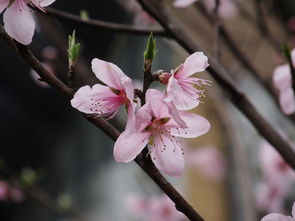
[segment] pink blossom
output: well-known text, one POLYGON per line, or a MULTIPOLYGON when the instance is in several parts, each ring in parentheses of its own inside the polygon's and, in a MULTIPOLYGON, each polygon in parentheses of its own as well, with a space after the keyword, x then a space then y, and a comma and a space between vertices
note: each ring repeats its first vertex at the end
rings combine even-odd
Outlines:
POLYGON ((128 108, 133 105, 133 100, 134 96, 133 87, 131 79, 124 74, 121 69, 114 64, 96 58, 92 60, 92 69, 98 79, 107 85, 96 84, 92 87, 87 85, 82 87, 75 93, 74 97, 71 101, 71 105, 75 108, 82 112, 89 114, 93 113, 103 117, 107 116, 110 118, 114 117, 118 111, 121 105, 125 105, 128 108))
POLYGON ((295 173, 293 169, 288 165, 280 155, 269 143, 265 142, 264 141, 261 145, 260 156, 261 168, 263 173, 264 179, 266 179, 269 184, 273 184, 274 185, 280 189, 284 189, 286 193, 290 185, 295 183, 295 173), (284 182, 281 181, 284 180, 284 182))
POLYGON ((295 221, 295 201, 292 208, 292 217, 290 216, 286 216, 282 214, 278 213, 273 213, 269 214, 261 219, 261 221, 295 221))
MULTIPOLYGON (((284 64, 284 65, 279 66, 274 70, 273 75, 273 83, 274 85, 277 89, 279 93, 279 100, 280 106, 282 110, 285 114, 291 114, 295 112, 295 100, 294 91, 292 85, 292 78, 290 68, 288 64, 284 64)), ((295 60, 295 50, 293 49, 291 53, 293 64, 294 66, 295 60)))
POLYGON ((273 211, 282 211, 285 198, 287 197, 291 188, 295 183, 295 173, 287 164, 283 159, 271 145, 267 142, 263 142, 260 147, 259 162, 261 162, 262 177, 263 181, 259 185, 256 192, 257 205, 258 205, 260 209, 270 212, 273 211))
POLYGON ((264 182, 259 183, 259 184, 256 189, 255 197, 257 206, 260 210, 268 212, 277 211, 282 211, 283 209, 284 200, 286 196, 286 194, 285 189, 282 189, 277 186, 273 185, 275 184, 270 183, 269 184, 267 180, 262 181, 264 182))
POLYGON ((165 100, 167 102, 173 102, 177 108, 177 109, 182 110, 187 110, 191 109, 195 107, 200 103, 199 99, 205 96, 205 87, 210 85, 210 81, 194 77, 191 76, 197 72, 203 72, 208 66, 208 60, 207 56, 205 56, 203 52, 196 52, 191 55, 185 60, 184 64, 182 64, 175 70, 171 70, 171 76, 168 82, 167 89, 167 94, 165 100))
POLYGON ((20 189, 16 188, 11 188, 10 191, 10 197, 13 202, 17 203, 21 203, 24 199, 24 195, 23 193, 20 189))
POLYGON ((7 201, 9 199, 10 195, 9 190, 10 192, 10 188, 9 186, 6 182, 2 181, 0 181, 0 201, 7 201))
POLYGON ((53 3, 56 0, 0 0, 0 14, 5 10, 3 18, 4 22, 4 27, 7 33, 13 38, 17 41, 25 45, 27 45, 31 43, 33 36, 35 27, 35 23, 33 17, 31 13, 31 6, 38 9, 44 11, 44 7, 45 7, 53 3))
POLYGON ((185 112, 179 112, 179 116, 185 123, 187 127, 180 127, 171 114, 166 104, 160 100, 155 98, 156 90, 148 89, 146 96, 146 104, 138 110, 134 118, 130 117, 127 124, 126 129, 117 140, 114 147, 114 157, 117 162, 129 162, 135 158, 143 149, 147 145, 148 145, 150 157, 158 169, 170 176, 178 176, 182 174, 184 169, 183 149, 176 137, 183 137, 190 138, 202 135, 208 132, 210 125, 206 119, 198 115, 185 112))
POLYGON ((225 178, 226 172, 226 163, 223 155, 216 147, 208 146, 209 147, 192 148, 188 149, 188 150, 185 154, 185 159, 189 166, 196 168, 202 173, 204 177, 215 180, 222 180, 225 178))
POLYGON ((128 198, 127 205, 130 212, 134 217, 139 218, 144 221, 181 221, 185 220, 185 216, 180 212, 176 210, 174 203, 165 195, 158 197, 153 197, 147 198, 137 195, 133 195, 128 198))

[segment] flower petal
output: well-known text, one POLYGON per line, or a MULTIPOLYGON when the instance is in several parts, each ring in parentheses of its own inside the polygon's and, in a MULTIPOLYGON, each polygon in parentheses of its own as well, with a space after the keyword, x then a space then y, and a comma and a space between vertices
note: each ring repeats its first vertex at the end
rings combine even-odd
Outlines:
POLYGON ((126 81, 126 78, 128 78, 122 71, 119 67, 112 63, 101 60, 97 58, 96 58, 92 60, 92 69, 98 79, 105 83, 107 85, 113 88, 118 89, 124 89, 122 83, 122 81, 126 81))
POLYGON ((292 78, 289 66, 290 65, 287 64, 283 65, 276 67, 273 73, 273 83, 275 87, 279 90, 283 90, 287 87, 291 87, 292 83, 292 78))
POLYGON ((75 108, 84 113, 90 114, 93 113, 98 113, 98 111, 94 110, 93 107, 93 103, 92 99, 97 99, 107 97, 116 97, 118 96, 114 93, 112 91, 109 87, 98 84, 97 84, 92 87, 88 86, 84 86, 79 89, 75 94, 72 100, 71 101, 71 105, 75 108))
POLYGON ((289 114, 291 114, 295 112, 295 101, 294 92, 292 87, 287 87, 287 88, 281 91, 280 90, 279 99, 280 106, 283 112, 288 115, 289 114))
MULTIPOLYGON (((164 102, 164 103, 167 108, 168 112, 168 114, 166 110, 166 113, 161 112, 163 116, 159 118, 166 117, 169 115, 171 115, 175 121, 180 127, 185 128, 187 127, 186 123, 182 120, 179 114, 179 112, 173 102, 164 102)), ((154 103, 155 99, 157 101, 161 101, 161 104, 164 99, 164 93, 154 89, 148 89, 146 93, 146 102, 153 104, 152 106, 156 106, 155 108, 159 105, 157 104, 155 105, 154 103)))
POLYGON ((281 215, 283 214, 276 213, 272 213, 268 215, 264 217, 263 217, 261 221, 294 221, 294 219, 290 218, 292 217, 281 215))
POLYGON ((173 77, 175 76, 171 76, 169 79, 167 86, 167 93, 165 98, 164 101, 169 102, 171 102, 178 93, 178 92, 182 90, 176 78, 173 77))
POLYGON ((150 154, 152 160, 157 168, 161 171, 170 176, 179 176, 183 174, 184 168, 184 159, 182 151, 180 146, 179 143, 175 143, 166 136, 158 136, 156 141, 156 147, 153 147, 153 148, 150 154), (165 144, 165 150, 163 149, 165 144))
POLYGON ((41 0, 40 3, 41 8, 42 7, 46 7, 50 5, 57 0, 41 0))
POLYGON ((295 203, 294 201, 292 208, 292 216, 295 220, 295 203))
POLYGON ((187 7, 191 5, 197 1, 199 0, 175 0, 173 4, 174 7, 180 7, 178 8, 187 7))
POLYGON ((184 78, 190 76, 195 73, 198 72, 202 72, 209 66, 208 62, 208 58, 209 57, 205 56, 203 52, 195 52, 186 59, 184 63, 182 68, 176 73, 175 74, 176 78, 184 78))
POLYGON ((144 148, 147 144, 149 140, 147 139, 149 135, 147 132, 141 133, 140 132, 128 133, 125 131, 119 137, 116 141, 114 147, 114 152, 113 150, 114 157, 117 162, 129 162, 136 158, 136 157, 144 148))
POLYGON ((187 126, 187 128, 174 128, 170 129, 171 134, 178 137, 192 138, 200 136, 207 133, 208 132, 210 128, 210 124, 207 119, 199 115, 187 112, 182 111, 180 114, 181 119, 184 120, 187 126))
POLYGON ((22 44, 27 45, 31 43, 33 36, 35 27, 35 23, 30 11, 30 9, 23 3, 16 4, 16 2, 13 4, 8 8, 6 10, 3 17, 5 30, 10 36, 22 44))
POLYGON ((7 7, 9 4, 9 0, 0 0, 0 13, 2 13, 3 12, 6 7, 7 9, 7 7))

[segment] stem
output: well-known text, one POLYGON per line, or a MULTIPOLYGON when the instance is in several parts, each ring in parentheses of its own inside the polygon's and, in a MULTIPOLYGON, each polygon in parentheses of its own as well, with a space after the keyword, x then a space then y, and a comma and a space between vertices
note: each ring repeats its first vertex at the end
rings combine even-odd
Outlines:
MULTIPOLYGON (((208 56, 210 65, 207 70, 220 85, 234 105, 246 116, 257 130, 281 155, 290 166, 295 170, 295 152, 294 152, 291 144, 274 128, 263 118, 243 93, 236 87, 234 82, 229 77, 229 75, 223 66, 219 65, 214 58, 208 56)), ((147 12, 159 22, 177 43, 185 49, 189 53, 193 53, 196 51, 203 51, 207 54, 196 42, 194 38, 193 40, 190 36, 173 17, 169 10, 164 6, 163 1, 157 0, 137 0, 147 12)))
POLYGON ((119 32, 131 34, 144 35, 149 35, 152 31, 154 35, 162 36, 166 36, 167 37, 166 33, 164 32, 162 28, 148 27, 143 27, 134 25, 130 25, 114 23, 102 21, 94 19, 90 19, 84 20, 79 17, 79 16, 66 12, 53 8, 47 7, 46 10, 47 14, 54 17, 62 19, 62 20, 74 22, 74 23, 93 28, 112 32, 119 32))
MULTIPOLYGON (((21 59, 25 62, 38 73, 40 77, 50 85, 57 90, 63 94, 66 98, 71 99, 73 96, 74 91, 68 87, 53 75, 49 72, 46 69, 40 62, 32 53, 27 46, 23 46, 16 42, 5 32, 4 28, 0 24, 0 37, 18 54, 21 59)), ((192 207, 180 194, 161 174, 157 168, 151 163, 149 163, 149 160, 143 159, 141 154, 136 157, 135 161, 150 177, 170 198, 175 204, 177 209, 181 212, 185 214, 190 220, 197 221, 205 221, 201 217, 192 207)), ((103 131, 114 141, 118 138, 120 134, 109 122, 102 118, 98 118, 94 115, 90 115, 84 114, 85 118, 103 131)))

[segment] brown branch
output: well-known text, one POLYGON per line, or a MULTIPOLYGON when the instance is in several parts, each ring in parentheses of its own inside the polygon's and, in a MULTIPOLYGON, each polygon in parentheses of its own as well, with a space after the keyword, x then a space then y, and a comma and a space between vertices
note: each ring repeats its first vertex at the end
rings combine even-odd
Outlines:
POLYGON ((85 26, 112 32, 120 32, 129 34, 148 35, 149 35, 152 31, 154 35, 161 36, 166 36, 167 38, 167 35, 163 30, 162 28, 154 27, 145 27, 133 25, 120 24, 116 23, 102 21, 93 19, 89 19, 85 20, 80 18, 79 16, 66 12, 53 8, 47 7, 46 10, 47 14, 54 17, 59 18, 66 21, 70 21, 74 23, 75 23, 75 25, 79 24, 85 26))
MULTIPOLYGON (((190 220, 197 221, 205 221, 193 208, 180 194, 161 174, 149 158, 147 158, 141 154, 136 157, 135 161, 151 178, 167 195, 175 204, 176 208, 181 212, 185 214, 190 220)), ((63 94, 66 98, 71 99, 73 95, 73 90, 68 87, 53 75, 46 70, 46 69, 32 53, 28 47, 21 45, 13 40, 10 36, 8 36, 3 27, 4 26, 0 26, 0 37, 5 40, 8 45, 18 54, 21 59, 25 62, 39 74, 41 78, 54 88, 63 94)), ((95 125, 103 131, 115 142, 120 134, 111 124, 102 118, 98 118, 93 115, 84 115, 86 119, 95 125)))
MULTIPOLYGON (((276 149, 290 166, 295 170, 295 153, 290 143, 274 128, 263 118, 244 94, 237 88, 227 72, 224 68, 216 62, 214 58, 208 56, 210 65, 207 70, 226 93, 232 102, 250 121, 257 130, 269 143, 273 145, 276 149)), ((174 19, 170 11, 161 0, 137 0, 145 10, 161 24, 172 38, 189 53, 193 53, 196 51, 203 51, 207 54, 196 42, 182 27, 176 19, 174 19)))
MULTIPOLYGON (((279 103, 277 92, 271 82, 263 78, 262 74, 260 73, 238 46, 233 37, 227 29, 222 23, 219 27, 220 31, 220 35, 223 39, 228 48, 231 52, 237 58, 238 62, 254 76, 264 87, 270 94, 274 96, 277 105, 278 105, 279 109, 281 109, 279 103)), ((196 4, 199 10, 206 19, 213 25, 214 25, 214 19, 207 11, 204 6, 200 1, 199 4, 196 4)), ((295 114, 291 114, 293 115, 284 115, 286 116, 295 123, 295 114)))

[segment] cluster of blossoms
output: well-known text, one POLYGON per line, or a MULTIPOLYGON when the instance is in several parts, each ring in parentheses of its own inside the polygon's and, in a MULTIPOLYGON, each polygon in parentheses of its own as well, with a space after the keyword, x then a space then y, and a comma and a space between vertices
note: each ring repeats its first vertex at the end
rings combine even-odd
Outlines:
POLYGON ((0 181, 0 202, 4 202, 11 201, 18 203, 22 202, 24 198, 22 191, 17 188, 13 187, 6 182, 4 181, 0 181))
POLYGON ((145 96, 146 103, 138 109, 135 100, 133 84, 131 79, 122 72, 116 65, 96 58, 92 60, 92 69, 98 79, 106 85, 98 84, 91 86, 82 86, 76 93, 71 101, 72 106, 82 112, 89 114, 96 114, 101 117, 111 118, 115 116, 121 106, 125 106, 128 114, 126 129, 117 140, 114 147, 114 157, 117 162, 130 162, 147 146, 152 160, 159 170, 171 176, 177 176, 183 174, 184 166, 183 148, 177 137, 190 138, 197 137, 208 132, 210 125, 208 121, 203 117, 186 111, 195 107, 200 103, 199 99, 204 96, 205 87, 211 83, 206 80, 191 76, 195 73, 204 71, 208 65, 208 58, 201 52, 196 52, 187 58, 186 61, 170 73, 164 73, 159 77, 161 82, 167 86, 164 92, 154 89, 148 89, 145 96))
POLYGON ((290 192, 294 188, 292 188, 295 183, 295 173, 293 169, 288 165, 274 148, 267 142, 262 142, 260 149, 260 155, 259 162, 261 162, 262 180, 257 189, 257 195, 256 193, 257 200, 257 204, 261 210, 268 212, 277 211, 283 211, 284 206, 284 202, 290 192))
POLYGON ((276 213, 272 213, 264 217, 263 217, 261 221, 295 221, 295 201, 292 208, 292 217, 290 216, 286 216, 282 214, 276 213))
POLYGON ((139 195, 133 194, 128 197, 127 202, 127 206, 130 213, 134 218, 141 218, 141 220, 146 221, 152 220, 155 221, 181 221, 186 220, 185 216, 180 212, 176 210, 174 203, 165 195, 158 197, 153 197, 147 198, 139 195))
MULTIPOLYGON (((289 64, 279 65, 274 71, 273 74, 273 83, 275 87, 276 87, 279 93, 279 100, 280 106, 282 110, 285 114, 291 114, 295 112, 295 101, 294 90, 292 86, 292 77, 290 68, 289 64)), ((291 53, 292 62, 295 67, 295 50, 293 49, 291 53)))
POLYGON ((25 45, 27 45, 31 43, 34 34, 35 24, 33 17, 31 13, 31 8, 36 8, 44 12, 44 7, 48 6, 56 0, 0 0, 0 14, 5 10, 3 17, 4 27, 7 33, 13 38, 17 41, 25 45))

